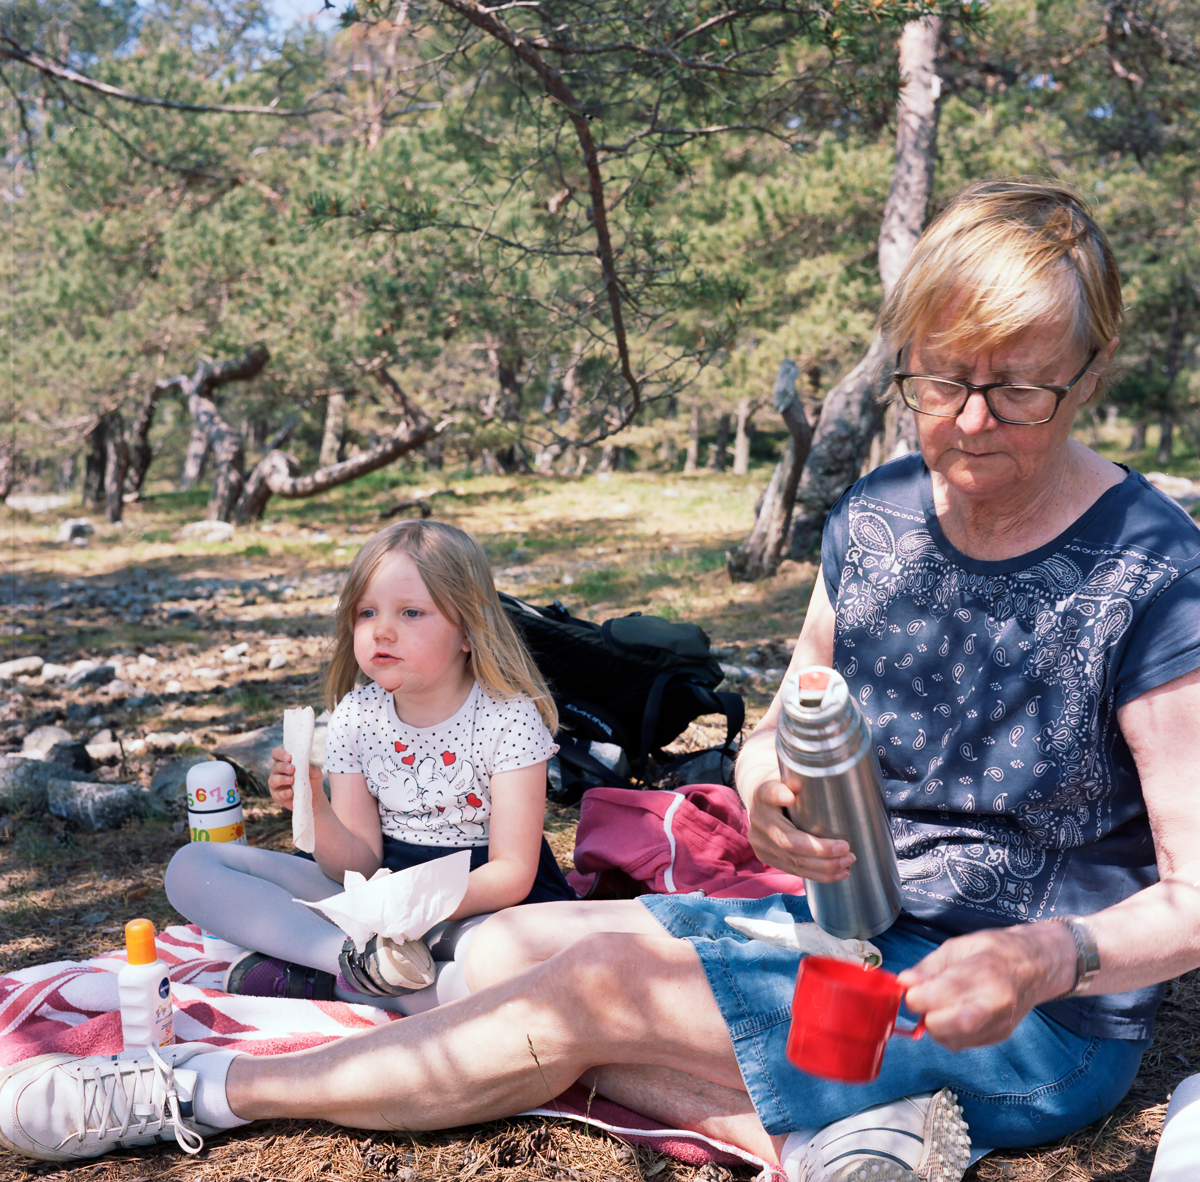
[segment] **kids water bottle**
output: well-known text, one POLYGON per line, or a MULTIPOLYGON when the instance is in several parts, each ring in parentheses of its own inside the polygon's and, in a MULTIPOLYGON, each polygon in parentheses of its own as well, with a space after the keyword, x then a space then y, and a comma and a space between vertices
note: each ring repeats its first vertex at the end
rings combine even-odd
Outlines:
POLYGON ((798 795, 787 813, 794 826, 817 837, 845 839, 856 857, 846 879, 828 884, 805 880, 806 897, 814 919, 823 930, 839 938, 867 939, 889 928, 899 914, 901 900, 899 869, 871 733, 842 676, 832 669, 814 665, 789 675, 784 680, 776 747, 782 781, 798 795))
MULTIPOLYGON (((230 764, 220 761, 210 761, 195 765, 187 772, 186 789, 188 824, 192 841, 231 842, 246 844, 245 826, 235 771, 230 764)), ((229 961, 245 950, 204 930, 202 938, 205 953, 213 959, 229 961)))
POLYGON ((127 965, 118 972, 118 989, 124 1050, 129 1055, 151 1045, 157 1047, 166 1046, 174 1042, 173 1018, 174 1012, 167 967, 157 956, 154 925, 149 919, 140 918, 129 921, 125 926, 127 965))

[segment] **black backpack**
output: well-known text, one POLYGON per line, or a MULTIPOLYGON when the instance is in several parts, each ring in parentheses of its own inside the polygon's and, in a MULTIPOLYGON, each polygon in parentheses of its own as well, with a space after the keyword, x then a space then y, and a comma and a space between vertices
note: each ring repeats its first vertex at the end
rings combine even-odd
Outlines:
POLYGON ((553 795, 562 803, 574 803, 589 780, 613 786, 632 786, 588 754, 591 741, 618 745, 625 752, 636 776, 644 776, 650 755, 663 760, 662 749, 700 715, 718 713, 726 716, 727 730, 723 751, 729 752, 744 723, 744 705, 740 694, 715 691, 724 675, 710 648, 709 638, 699 626, 636 613, 597 624, 573 616, 559 601, 540 609, 501 592, 500 599, 553 693, 564 730, 557 737, 564 787, 553 795), (568 767, 585 774, 568 776, 568 767))

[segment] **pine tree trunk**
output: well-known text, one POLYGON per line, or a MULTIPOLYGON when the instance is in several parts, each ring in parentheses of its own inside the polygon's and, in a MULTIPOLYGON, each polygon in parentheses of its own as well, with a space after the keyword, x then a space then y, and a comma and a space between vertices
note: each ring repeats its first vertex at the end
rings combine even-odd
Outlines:
POLYGON ((1156 462, 1161 466, 1165 467, 1171 463, 1173 452, 1173 439, 1175 420, 1174 412, 1169 409, 1163 409, 1159 415, 1160 434, 1156 457, 1156 462))
POLYGON ((211 452, 210 442, 207 432, 194 422, 189 440, 182 473, 178 487, 181 492, 187 491, 194 487, 204 474, 211 452))
POLYGON ((708 464, 710 470, 720 473, 725 471, 727 464, 728 445, 730 422, 730 415, 726 412, 720 415, 718 419, 716 438, 708 464))
POLYGON ((786 359, 779 366, 772 395, 773 404, 783 418, 791 436, 784 458, 776 467, 760 506, 755 524, 748 538, 727 556, 727 570, 732 580, 741 582, 752 581, 775 574, 781 559, 798 483, 811 447, 812 432, 795 387, 799 371, 794 361, 786 359))
POLYGON ((743 476, 748 474, 752 423, 752 416, 758 405, 746 397, 739 400, 736 418, 733 475, 743 476))
POLYGON ((688 442, 683 471, 687 474, 693 474, 697 471, 701 422, 701 413, 698 403, 691 406, 690 416, 688 442))
MULTIPOLYGON (((936 162, 936 142, 941 86, 935 67, 941 20, 934 16, 907 23, 899 43, 899 67, 904 81, 898 105, 896 160, 881 225, 878 253, 881 280, 886 295, 898 279, 923 228, 936 162)), ((793 558, 803 559, 818 551, 825 518, 845 487, 856 479, 883 414, 878 400, 890 384, 890 348, 874 337, 864 358, 830 392, 824 403, 810 454, 797 491, 796 510, 785 551, 793 558)))
POLYGON ((1147 420, 1144 415, 1139 414, 1132 422, 1132 430, 1129 448, 1130 452, 1141 452, 1145 450, 1146 446, 1147 420))
POLYGON ((605 441, 597 469, 597 473, 608 473, 620 469, 622 448, 610 439, 605 441))
POLYGON ((100 416, 84 438, 88 445, 83 488, 83 503, 86 508, 99 509, 104 508, 106 483, 105 476, 108 455, 106 441, 107 431, 107 424, 104 416, 100 416))
POLYGON ((331 391, 328 396, 322 441, 317 465, 322 468, 338 463, 343 457, 345 442, 345 434, 347 403, 346 392, 340 388, 331 391))
POLYGON ((105 481, 105 518, 111 525, 121 521, 126 477, 129 467, 129 449, 124 436, 122 419, 118 411, 112 410, 105 417, 107 422, 105 442, 106 452, 105 481))

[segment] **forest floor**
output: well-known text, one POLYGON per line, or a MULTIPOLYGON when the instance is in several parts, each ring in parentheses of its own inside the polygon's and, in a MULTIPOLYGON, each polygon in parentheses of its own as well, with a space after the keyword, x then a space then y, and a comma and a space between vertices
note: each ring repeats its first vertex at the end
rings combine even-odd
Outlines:
MULTIPOLYGON (((0 687, 0 751, 18 752, 30 728, 53 722, 90 741, 103 729, 124 742, 151 732, 189 732, 195 749, 209 750, 227 736, 278 722, 285 705, 320 704, 319 672, 338 584, 355 548, 381 524, 381 514, 408 496, 430 499, 436 515, 470 530, 486 545, 500 588, 537 604, 556 599, 593 620, 636 610, 701 623, 728 664, 740 666, 749 723, 761 716, 798 633, 816 569, 788 561, 774 578, 752 586, 731 584, 724 570, 724 553, 742 537, 764 476, 616 474, 559 482, 524 477, 412 476, 379 473, 315 502, 272 502, 261 526, 238 530, 229 541, 179 540, 180 527, 203 517, 204 495, 153 490, 113 528, 100 522, 87 547, 58 543, 59 523, 80 510, 67 505, 39 513, 0 511, 6 567, 1 575, 0 660, 36 654, 56 664, 118 660, 133 688, 126 698, 36 678, 0 687), (243 642, 248 649, 229 661, 222 654, 243 642)), ((694 1168, 564 1122, 512 1120, 437 1134, 363 1134, 317 1123, 272 1122, 223 1136, 194 1161, 173 1149, 146 1150, 70 1167, 37 1165, 0 1151, 0 1182, 36 1176, 135 1182, 162 1177, 182 1182, 384 1178, 416 1180, 569 1179, 573 1182, 705 1182, 754 1176, 752 1169, 694 1168)), ((159 926, 181 922, 162 894, 162 873, 174 850, 187 840, 182 802, 174 802, 166 816, 129 822, 114 833, 87 833, 45 814, 0 818, 0 971, 53 960, 84 959, 119 944, 124 920, 145 914, 159 926)), ((1146 1181, 1170 1089, 1200 1066, 1196 976, 1171 983, 1152 1047, 1129 1096, 1111 1117, 1061 1142, 1029 1151, 992 1153, 969 1172, 968 1182, 1146 1181)), ((267 799, 245 801, 252 843, 286 850, 291 825, 267 799)), ((546 825, 558 858, 569 867, 576 811, 550 805, 546 825)), ((147 784, 162 756, 136 755, 98 772, 105 779, 147 784)), ((681 749, 717 742, 719 728, 700 723, 681 736, 681 749)))

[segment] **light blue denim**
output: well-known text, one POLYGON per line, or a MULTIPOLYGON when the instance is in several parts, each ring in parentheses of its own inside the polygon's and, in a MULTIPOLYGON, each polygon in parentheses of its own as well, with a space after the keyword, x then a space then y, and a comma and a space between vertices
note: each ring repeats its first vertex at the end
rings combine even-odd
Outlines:
MULTIPOLYGON (((726 915, 811 923, 811 916, 804 898, 779 894, 758 901, 710 898, 695 894, 641 896, 641 901, 672 935, 689 940, 697 950, 711 989, 726 1022, 749 1096, 766 1130, 773 1135, 826 1125, 874 1105, 949 1086, 958 1094, 974 1144, 1000 1148, 1023 1147, 1053 1141, 1109 1113, 1130 1088, 1150 1039, 1115 1039, 1077 1035, 1035 1009, 1003 1043, 953 1053, 927 1036, 917 1040, 894 1038, 888 1044, 879 1078, 870 1084, 846 1084, 814 1077, 792 1066, 784 1054, 800 954, 746 938, 723 922, 726 915)), ((895 973, 918 962, 938 946, 903 918, 872 941, 884 954, 884 966, 895 973)))

